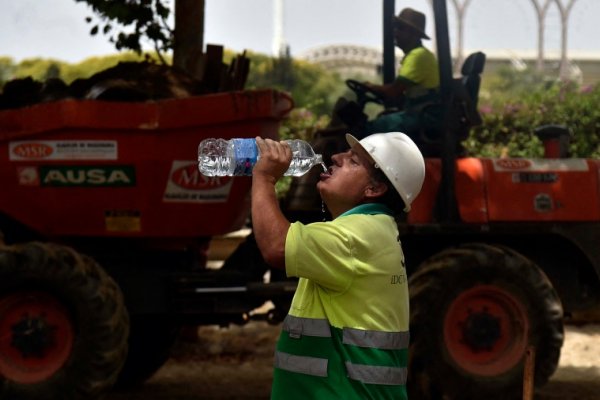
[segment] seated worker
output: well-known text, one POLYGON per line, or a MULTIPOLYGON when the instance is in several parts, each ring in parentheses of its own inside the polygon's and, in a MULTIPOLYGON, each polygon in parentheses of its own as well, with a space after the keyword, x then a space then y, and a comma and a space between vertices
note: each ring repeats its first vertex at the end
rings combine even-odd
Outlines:
POLYGON ((404 8, 394 20, 394 37, 396 46, 400 48, 405 55, 402 61, 396 80, 388 84, 379 85, 368 82, 364 83, 370 90, 382 98, 387 104, 394 103, 400 105, 399 110, 395 112, 386 112, 368 122, 365 114, 358 113, 356 103, 344 105, 338 112, 338 117, 349 126, 351 131, 359 137, 363 137, 376 132, 387 132, 398 131, 407 133, 414 141, 419 142, 418 133, 420 129, 434 128, 440 125, 441 119, 441 109, 437 107, 428 107, 425 112, 422 112, 426 106, 439 103, 439 70, 437 61, 434 54, 422 45, 422 39, 431 39, 425 32, 426 19, 424 14, 410 8, 404 8))

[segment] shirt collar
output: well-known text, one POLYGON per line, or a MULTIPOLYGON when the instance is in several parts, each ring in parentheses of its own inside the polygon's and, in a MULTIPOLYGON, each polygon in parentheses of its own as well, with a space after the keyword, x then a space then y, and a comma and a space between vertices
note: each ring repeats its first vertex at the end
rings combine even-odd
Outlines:
POLYGON ((373 215, 382 214, 393 216, 393 212, 386 206, 382 204, 378 203, 367 203, 365 204, 361 204, 341 214, 338 218, 344 216, 359 214, 373 215))

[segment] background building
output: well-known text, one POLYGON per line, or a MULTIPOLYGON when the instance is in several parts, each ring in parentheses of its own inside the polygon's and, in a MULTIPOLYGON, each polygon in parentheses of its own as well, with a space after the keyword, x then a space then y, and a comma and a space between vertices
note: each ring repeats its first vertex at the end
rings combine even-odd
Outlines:
MULTIPOLYGON (((342 78, 361 78, 367 80, 374 80, 381 79, 382 57, 382 50, 372 47, 341 44, 317 47, 301 53, 299 58, 322 66, 327 69, 337 72, 342 78)), ((509 66, 518 70, 529 68, 535 69, 537 57, 536 50, 526 51, 500 50, 481 50, 486 54, 487 58, 484 74, 484 78, 498 71, 502 66, 509 66)), ((569 51, 569 78, 583 85, 594 84, 600 82, 600 52, 587 52, 569 51)), ((547 51, 545 55, 544 72, 549 77, 558 77, 560 58, 560 52, 547 51)), ((396 59, 400 62, 403 54, 397 50, 396 59)), ((465 56, 472 52, 467 50, 465 56)))

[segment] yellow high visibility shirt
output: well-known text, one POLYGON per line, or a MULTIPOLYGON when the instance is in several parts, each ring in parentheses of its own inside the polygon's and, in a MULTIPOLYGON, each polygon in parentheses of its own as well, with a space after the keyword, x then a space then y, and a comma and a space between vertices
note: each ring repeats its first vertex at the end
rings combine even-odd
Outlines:
POLYGON ((365 204, 351 210, 330 222, 307 224, 295 223, 291 225, 286 238, 286 271, 289 276, 300 277, 299 282, 277 346, 272 394, 272 399, 329 399, 333 398, 356 399, 406 399, 406 367, 407 363, 409 311, 407 278, 401 246, 395 221, 384 206, 376 204, 365 204))

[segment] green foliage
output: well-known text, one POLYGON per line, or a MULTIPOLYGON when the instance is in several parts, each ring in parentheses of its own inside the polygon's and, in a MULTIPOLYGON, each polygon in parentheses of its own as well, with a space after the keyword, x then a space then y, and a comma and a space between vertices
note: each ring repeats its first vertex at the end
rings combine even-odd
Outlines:
POLYGON ((246 88, 273 88, 291 93, 297 108, 306 108, 317 114, 324 114, 329 115, 338 96, 342 94, 345 86, 338 75, 330 72, 319 66, 299 60, 294 60, 288 57, 273 58, 258 54, 250 54, 251 62, 250 72, 246 88))
POLYGON ((497 105, 501 104, 508 98, 519 98, 524 95, 528 95, 534 93, 539 93, 547 89, 555 83, 549 80, 546 76, 533 69, 527 69, 516 71, 512 67, 505 66, 499 68, 495 74, 482 82, 482 87, 480 97, 492 104, 497 105))
POLYGON ((90 57, 78 63, 67 63, 59 60, 35 58, 22 60, 20 63, 16 64, 9 58, 0 58, 0 85, 11 79, 30 77, 39 81, 44 81, 50 78, 59 78, 68 84, 79 78, 87 78, 96 73, 112 67, 116 65, 120 62, 133 61, 142 61, 152 57, 149 56, 139 55, 133 52, 126 52, 102 57, 90 57))
MULTIPOLYGON (((293 109, 288 117, 284 119, 279 130, 280 139, 301 139, 310 142, 316 131, 325 127, 329 121, 329 117, 324 115, 320 115, 304 107, 293 109)), ((279 197, 283 197, 287 192, 292 181, 292 177, 284 177, 277 182, 276 187, 276 191, 279 197)))
POLYGON ((282 139, 301 139, 307 141, 311 141, 314 135, 319 129, 323 129, 328 124, 328 117, 324 115, 320 115, 311 111, 308 108, 302 107, 293 109, 288 117, 283 122, 279 132, 282 139))
POLYGON ((470 154, 484 156, 538 157, 543 155, 543 145, 534 133, 535 128, 545 125, 562 125, 570 129, 573 134, 570 147, 571 155, 575 157, 600 157, 600 85, 582 88, 572 82, 547 81, 528 73, 514 73, 499 77, 496 87, 492 86, 491 95, 485 102, 480 102, 480 108, 484 121, 482 125, 472 130, 471 135, 464 144, 470 154))
MULTIPOLYGON (((475 156, 494 157, 506 156, 517 157, 539 157, 543 155, 543 145, 534 134, 536 127, 549 124, 563 125, 569 128, 573 134, 570 150, 574 157, 600 157, 600 85, 583 88, 568 82, 549 81, 543 77, 528 71, 517 72, 506 70, 484 82, 480 95, 479 107, 484 121, 482 125, 473 129, 464 144, 468 154, 475 156)), ((274 59, 266 55, 250 53, 251 67, 246 88, 275 88, 291 93, 296 107, 282 125, 280 133, 282 138, 300 138, 310 141, 315 131, 328 123, 334 101, 341 95, 347 95, 347 89, 340 77, 314 65, 302 61, 287 59, 274 59)), ((39 81, 54 77, 62 78, 67 84, 78 78, 86 78, 98 72, 114 66, 121 61, 141 61, 147 57, 128 52, 105 57, 92 57, 75 64, 49 59, 28 59, 15 64, 11 58, 6 57, 0 58, 0 86, 10 79, 30 76, 39 81)), ((227 51, 224 58, 224 63, 230 63, 235 54, 227 51)))
POLYGON ((66 64, 57 60, 51 59, 31 58, 33 59, 27 59, 22 61, 13 68, 13 78, 23 78, 29 76, 37 80, 42 81, 47 80, 45 79, 60 77, 61 73, 61 68, 66 64))
POLYGON ((114 43, 117 50, 131 50, 140 55, 142 54, 142 41, 150 40, 153 44, 159 58, 166 63, 162 54, 172 49, 173 41, 173 32, 166 23, 170 13, 169 1, 165 0, 74 0, 78 2, 88 3, 96 15, 96 21, 91 17, 87 17, 86 21, 93 24, 89 34, 95 35, 101 32, 109 37, 110 42, 114 43), (115 26, 121 30, 115 33, 115 26))
POLYGON ((2 86, 9 80, 13 79, 14 75, 15 66, 12 58, 8 57, 0 57, 0 86, 2 86))
POLYGON ((105 70, 115 66, 120 62, 132 62, 153 59, 150 55, 138 54, 134 52, 125 52, 117 54, 101 57, 91 57, 75 64, 67 64, 61 70, 61 77, 67 84, 79 78, 86 78, 105 70))
MULTIPOLYGON (((279 130, 280 139, 299 139, 311 142, 316 131, 325 127, 329 121, 329 117, 335 101, 345 86, 339 76, 329 72, 319 66, 296 60, 287 57, 273 58, 259 54, 250 54, 251 65, 247 88, 273 88, 290 93, 296 106, 283 121, 279 130)), ((279 198, 283 198, 288 191, 293 177, 284 177, 276 183, 276 192, 279 198)))

